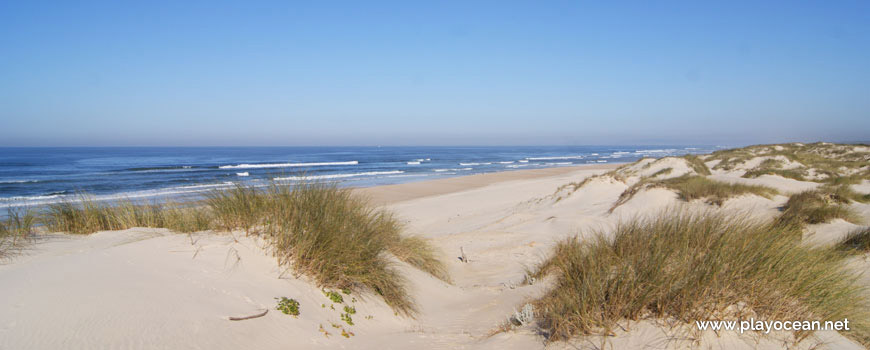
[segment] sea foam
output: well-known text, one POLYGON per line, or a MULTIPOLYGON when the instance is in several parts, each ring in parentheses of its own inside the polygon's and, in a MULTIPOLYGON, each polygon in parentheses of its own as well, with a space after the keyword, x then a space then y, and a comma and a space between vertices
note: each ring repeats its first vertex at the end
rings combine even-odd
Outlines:
POLYGON ((341 162, 323 162, 301 163, 274 163, 252 164, 247 164, 229 165, 219 166, 220 169, 243 169, 266 168, 298 167, 330 166, 337 165, 356 165, 360 163, 357 161, 343 161, 341 162))

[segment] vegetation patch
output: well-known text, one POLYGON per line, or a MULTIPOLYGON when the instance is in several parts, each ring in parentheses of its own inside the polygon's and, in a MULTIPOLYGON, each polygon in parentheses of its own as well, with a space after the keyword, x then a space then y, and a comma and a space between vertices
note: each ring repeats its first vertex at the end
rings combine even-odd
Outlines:
POLYGON ((284 297, 279 298, 275 298, 278 302, 276 309, 288 315, 297 316, 300 314, 299 303, 297 300, 284 297))
MULTIPOLYGON (((671 213, 620 223, 612 233, 597 232, 589 239, 572 238, 557 244, 551 257, 540 266, 535 274, 538 278, 548 274, 556 277, 554 288, 533 303, 538 323, 551 340, 560 340, 583 334, 609 334, 620 321, 653 318, 672 317, 689 324, 695 320, 734 319, 751 315, 756 319, 783 320, 793 319, 826 321, 847 318, 856 324, 853 330, 843 334, 866 345, 870 344, 870 329, 868 321, 868 301, 862 289, 855 282, 856 276, 846 268, 843 254, 832 248, 808 247, 789 237, 800 233, 798 229, 716 212, 693 212, 671 209, 671 213), (735 305, 746 305, 743 309, 728 308, 735 305)), ((809 334, 797 332, 797 341, 809 334)))
POLYGON ((136 204, 128 201, 99 203, 83 195, 78 203, 66 202, 50 205, 43 221, 50 230, 80 234, 86 234, 103 230, 118 230, 136 227, 160 227, 182 232, 189 232, 209 229, 228 230, 243 230, 248 234, 261 235, 267 239, 280 265, 290 268, 295 272, 313 277, 321 287, 350 291, 368 289, 381 296, 398 313, 411 316, 415 313, 414 304, 406 290, 404 279, 393 267, 388 254, 444 280, 449 280, 445 267, 427 241, 418 237, 401 236, 401 226, 391 213, 371 206, 367 200, 333 183, 299 183, 291 186, 274 183, 267 188, 239 185, 231 189, 211 192, 204 201, 187 206, 152 204, 136 204))
POLYGON ((664 187, 675 191, 681 200, 688 201, 699 199, 705 199, 707 203, 721 206, 727 199, 746 194, 752 194, 768 198, 778 193, 775 189, 764 186, 726 183, 712 180, 702 176, 692 175, 686 175, 669 179, 657 180, 650 178, 642 179, 625 190, 616 201, 610 211, 627 202, 643 189, 647 188, 664 187))
POLYGON ((781 156, 793 162, 798 163, 820 175, 817 179, 809 180, 807 170, 781 169, 781 164, 766 161, 762 163, 758 169, 748 171, 743 177, 755 177, 765 174, 772 174, 803 181, 813 181, 827 183, 834 183, 843 180, 839 178, 849 178, 853 180, 870 179, 870 152, 866 151, 867 145, 836 144, 819 142, 810 144, 786 144, 758 145, 735 149, 715 151, 706 159, 709 161, 716 160, 720 161, 713 169, 732 170, 737 166, 755 157, 774 157, 781 156))
POLYGON ((122 230, 137 227, 152 227, 167 228, 179 232, 191 232, 209 230, 212 217, 210 208, 188 207, 171 204, 139 204, 126 200, 114 202, 96 202, 83 193, 77 202, 67 201, 48 205, 47 213, 39 219, 48 229, 54 232, 65 232, 73 234, 87 234, 107 230, 122 230))
POLYGON ((795 194, 791 196, 783 208, 783 212, 777 220, 777 224, 787 226, 791 226, 802 227, 808 224, 816 224, 825 223, 838 218, 855 223, 860 223, 860 217, 852 209, 845 205, 851 200, 841 192, 827 188, 822 189, 806 191, 795 194))
POLYGON ((6 220, 0 220, 0 259, 4 259, 18 251, 24 244, 34 233, 35 216, 31 212, 26 210, 20 211, 12 210, 8 210, 6 220))
POLYGON ((851 232, 840 242, 838 246, 841 250, 862 252, 865 253, 870 252, 870 227, 867 227, 858 229, 851 232))
POLYGON ((706 165, 704 161, 695 155, 686 155, 682 157, 688 162, 690 167, 694 170, 696 174, 704 176, 711 175, 711 171, 706 165))

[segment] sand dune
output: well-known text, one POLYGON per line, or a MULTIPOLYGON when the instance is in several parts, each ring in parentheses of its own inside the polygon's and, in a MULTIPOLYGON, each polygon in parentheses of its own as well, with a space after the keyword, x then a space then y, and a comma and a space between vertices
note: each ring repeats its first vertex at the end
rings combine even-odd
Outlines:
MULTIPOLYGON (((671 168, 662 178, 694 173, 692 166, 677 158, 649 160, 616 171, 623 180, 601 175, 617 168, 618 164, 508 172, 364 189, 360 191, 391 210, 407 225, 406 232, 429 238, 441 252, 453 281, 451 285, 397 261, 398 268, 410 281, 412 294, 421 309, 417 319, 399 317, 375 295, 346 296, 356 308, 353 327, 343 323, 330 300, 306 278, 281 269, 262 241, 239 232, 231 234, 204 232, 191 235, 172 233, 167 230, 139 228, 81 236, 44 234, 21 255, 0 268, 0 349, 187 348, 219 349, 338 348, 405 349, 409 348, 466 349, 604 348, 624 349, 657 348, 781 348, 791 334, 784 333, 762 338, 749 334, 698 332, 687 338, 685 325, 655 319, 629 323, 626 329, 607 337, 587 336, 566 342, 548 342, 531 327, 520 327, 504 332, 496 332, 516 310, 547 289, 547 283, 523 284, 527 268, 542 262, 556 242, 569 236, 607 228, 628 217, 652 213, 681 203, 674 191, 664 188, 647 188, 610 212, 615 202, 631 184, 671 168), (276 297, 292 297, 300 302, 301 314, 297 319, 274 310, 276 297), (251 315, 269 309, 265 316, 243 321, 230 321, 227 317, 251 315), (351 338, 341 337, 341 329, 355 333, 351 338), (591 178, 581 186, 564 186, 591 178), (468 262, 459 261, 463 253, 468 262)), ((742 178, 744 170, 757 166, 764 160, 755 160, 732 171, 714 170, 711 177, 719 181, 761 184, 779 189, 782 194, 767 198, 748 194, 726 200, 721 210, 741 210, 772 219, 791 193, 816 187, 817 183, 767 175, 756 178, 742 178)), ((860 345, 835 332, 817 332, 797 348, 862 349, 860 345)), ((831 245, 856 225, 841 220, 808 228, 813 241, 831 245)), ((867 219, 870 210, 866 204, 853 205, 867 219)), ((867 268, 866 259, 854 261, 856 268, 867 268)), ((682 205, 710 207, 701 200, 682 205)))

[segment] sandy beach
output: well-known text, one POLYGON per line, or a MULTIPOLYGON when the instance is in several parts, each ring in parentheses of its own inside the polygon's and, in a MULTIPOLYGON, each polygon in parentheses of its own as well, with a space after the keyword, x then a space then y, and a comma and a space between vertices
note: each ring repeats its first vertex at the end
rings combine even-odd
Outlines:
MULTIPOLYGON (((659 320, 627 321, 625 329, 608 336, 584 336, 568 341, 548 342, 531 326, 498 331, 516 311, 548 289, 548 282, 525 284, 528 269, 545 260, 555 243, 574 234, 583 237, 593 230, 606 230, 628 217, 653 214, 673 206, 712 207, 702 201, 682 202, 673 191, 662 187, 644 190, 611 211, 614 203, 630 185, 601 175, 618 169, 616 164, 503 172, 361 189, 357 191, 393 212, 405 226, 405 234, 429 238, 448 268, 452 283, 446 283, 396 260, 395 266, 409 282, 411 294, 420 311, 415 319, 398 316, 379 298, 370 293, 352 296, 356 314, 349 339, 331 325, 342 324, 339 314, 311 280, 279 266, 262 239, 242 233, 201 232, 183 235, 164 229, 142 228, 100 232, 84 236, 44 233, 17 256, 0 267, 0 349, 94 349, 98 348, 205 349, 353 348, 358 349, 513 349, 610 348, 614 349, 669 348, 781 348, 788 332, 767 337, 731 332, 690 332, 690 326, 659 320), (301 314, 293 318, 275 310, 276 297, 289 296, 299 301, 301 314), (268 309, 266 316, 240 321, 227 319, 257 314, 268 309), (579 187, 570 185, 592 178, 579 187)), ((773 174, 744 179, 745 169, 714 170, 710 176, 721 182, 744 182, 767 185, 780 190, 775 196, 742 195, 728 200, 717 210, 735 210, 772 218, 793 193, 818 186, 816 182, 791 180, 773 174)), ((639 178, 667 172, 666 178, 692 173, 692 166, 682 158, 664 158, 659 160, 647 159, 618 170, 639 178)), ((833 331, 819 331, 797 344, 796 348, 863 349, 859 344, 833 331)), ((837 219, 829 223, 813 225, 807 230, 811 240, 820 244, 832 244, 858 225, 837 219)), ((869 204, 851 204, 865 219, 870 217, 869 204)), ((867 259, 854 258, 855 269, 868 269, 867 259)), ((853 188, 867 192, 867 181, 853 188)))

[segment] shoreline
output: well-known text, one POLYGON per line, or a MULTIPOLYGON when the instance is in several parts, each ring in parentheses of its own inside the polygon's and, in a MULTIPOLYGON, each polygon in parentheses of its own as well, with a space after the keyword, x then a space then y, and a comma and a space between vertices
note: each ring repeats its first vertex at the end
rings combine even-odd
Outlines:
POLYGON ((604 170, 613 169, 627 163, 617 162, 604 164, 594 164, 537 169, 509 170, 436 179, 432 179, 396 184, 381 185, 368 187, 352 187, 354 191, 368 197, 374 205, 388 205, 411 200, 433 196, 465 191, 508 181, 523 180, 559 176, 582 170, 604 170))

